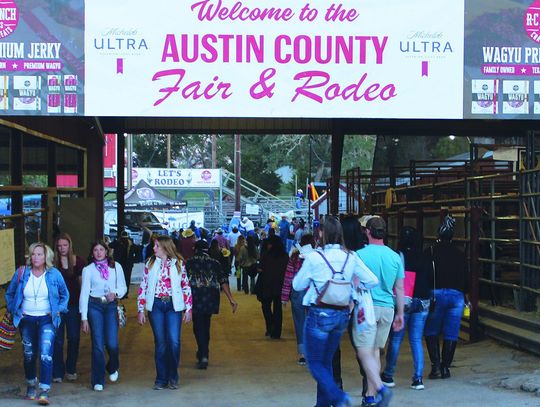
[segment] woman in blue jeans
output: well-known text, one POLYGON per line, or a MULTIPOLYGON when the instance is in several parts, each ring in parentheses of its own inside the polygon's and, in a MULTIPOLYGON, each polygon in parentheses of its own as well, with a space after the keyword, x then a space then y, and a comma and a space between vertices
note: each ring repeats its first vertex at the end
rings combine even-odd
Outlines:
POLYGON ((146 322, 145 310, 147 311, 154 337, 155 351, 156 378, 153 386, 153 390, 161 390, 166 388, 177 389, 179 384, 178 368, 180 361, 180 338, 182 318, 186 324, 191 321, 192 303, 192 295, 189 281, 181 255, 177 252, 174 242, 169 236, 157 236, 153 248, 154 254, 146 264, 138 294, 138 323, 143 326, 146 322))
POLYGON ((44 243, 35 243, 29 246, 29 254, 26 267, 20 267, 15 273, 9 285, 5 295, 7 309, 13 319, 13 324, 20 329, 23 349, 25 378, 27 382, 26 399, 34 401, 37 397, 39 405, 48 405, 52 376, 52 368, 53 346, 56 329, 60 326, 61 314, 67 312, 69 293, 61 274, 53 265, 54 252, 44 243), (36 360, 39 360, 39 382, 37 377, 36 366, 36 360))
POLYGON ((100 240, 94 243, 91 248, 91 263, 83 269, 81 291, 79 303, 82 331, 87 334, 91 330, 92 348, 92 370, 91 381, 94 391, 103 391, 105 380, 105 372, 108 371, 110 382, 116 382, 119 377, 118 317, 117 310, 118 299, 123 297, 128 292, 122 267, 109 256, 109 248, 105 242, 100 240), (105 348, 109 356, 108 364, 105 363, 105 348))
POLYGON ((435 306, 429 314, 426 323, 424 334, 432 367, 429 379, 445 378, 451 377, 449 368, 453 360, 459 333, 461 320, 465 303, 468 284, 466 259, 464 254, 453 242, 455 219, 448 214, 438 230, 439 240, 425 252, 424 258, 428 258, 428 264, 425 269, 429 269, 430 285, 433 289, 431 294, 435 301, 435 306), (442 355, 440 351, 439 337, 442 332, 443 338, 442 355))
POLYGON ((393 379, 401 345, 407 329, 414 367, 411 386, 412 389, 420 390, 424 389, 423 379, 424 357, 422 338, 429 307, 429 275, 423 266, 420 236, 415 228, 409 226, 405 226, 401 229, 398 250, 403 261, 406 272, 414 272, 415 276, 414 290, 412 297, 407 297, 404 317, 405 325, 403 329, 399 331, 390 330, 390 332, 386 357, 386 365, 381 378, 385 386, 390 387, 396 386, 393 379))
POLYGON ((291 309, 296 337, 298 358, 297 363, 302 366, 306 364, 304 352, 303 332, 306 313, 306 309, 302 302, 306 291, 297 291, 291 288, 292 281, 294 277, 300 269, 303 263, 305 256, 314 249, 315 242, 312 234, 304 234, 300 240, 300 249, 294 249, 288 262, 281 292, 281 300, 283 307, 287 304, 290 298, 291 304, 291 309))
POLYGON ((341 272, 344 279, 352 284, 352 279, 356 276, 368 289, 378 284, 378 280, 354 253, 348 252, 344 247, 342 228, 338 220, 333 217, 328 217, 325 221, 323 228, 323 249, 315 251, 307 255, 301 268, 293 280, 293 288, 297 291, 307 290, 302 303, 308 307, 304 328, 304 344, 306 357, 309 369, 317 384, 317 396, 316 407, 342 407, 351 405, 350 397, 334 382, 332 367, 332 359, 340 341, 341 337, 349 322, 350 306, 340 307, 318 303, 318 293, 333 275, 332 268, 337 272, 341 272))
POLYGON ((82 271, 86 264, 84 260, 80 257, 75 255, 73 251, 72 238, 66 233, 62 233, 56 238, 54 264, 62 274, 70 295, 68 306, 68 312, 62 316, 62 321, 56 333, 54 345, 53 370, 53 382, 62 382, 64 375, 68 381, 73 381, 77 379, 77 371, 76 367, 78 358, 81 326, 81 320, 79 310, 79 300, 82 275, 82 271), (67 357, 64 363, 64 336, 67 336, 67 357))

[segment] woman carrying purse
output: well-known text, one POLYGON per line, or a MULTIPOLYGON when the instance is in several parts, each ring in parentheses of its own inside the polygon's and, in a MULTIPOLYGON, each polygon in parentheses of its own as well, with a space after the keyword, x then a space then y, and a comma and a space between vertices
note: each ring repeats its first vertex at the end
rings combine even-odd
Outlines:
POLYGON ((23 347, 24 365, 25 376, 27 384, 26 399, 31 400, 37 399, 40 405, 48 405, 53 371, 53 346, 56 332, 61 322, 61 314, 67 313, 68 307, 69 293, 61 273, 53 265, 54 254, 51 248, 40 242, 30 245, 28 253, 28 260, 26 266, 18 269, 11 280, 5 295, 7 310, 11 314, 14 326, 20 329, 23 347), (37 377, 36 363, 39 359, 39 382, 37 377))

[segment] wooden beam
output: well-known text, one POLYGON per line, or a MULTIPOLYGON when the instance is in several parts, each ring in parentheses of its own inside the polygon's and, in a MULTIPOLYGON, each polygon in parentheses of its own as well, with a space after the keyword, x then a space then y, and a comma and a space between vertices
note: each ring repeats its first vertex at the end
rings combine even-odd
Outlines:
POLYGON ((343 153, 344 139, 344 135, 342 131, 336 129, 332 134, 331 138, 331 178, 332 178, 330 194, 330 214, 337 215, 339 211, 339 189, 341 168, 341 164, 343 153))

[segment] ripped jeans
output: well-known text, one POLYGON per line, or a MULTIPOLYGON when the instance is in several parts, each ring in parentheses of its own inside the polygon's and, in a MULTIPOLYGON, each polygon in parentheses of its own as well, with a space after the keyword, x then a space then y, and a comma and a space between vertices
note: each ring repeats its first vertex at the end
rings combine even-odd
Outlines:
POLYGON ((36 361, 39 355, 40 362, 39 387, 45 390, 50 389, 52 378, 53 355, 55 334, 55 329, 50 315, 42 316, 31 316, 25 315, 19 325, 22 340, 23 350, 25 376, 28 384, 37 384, 36 361))

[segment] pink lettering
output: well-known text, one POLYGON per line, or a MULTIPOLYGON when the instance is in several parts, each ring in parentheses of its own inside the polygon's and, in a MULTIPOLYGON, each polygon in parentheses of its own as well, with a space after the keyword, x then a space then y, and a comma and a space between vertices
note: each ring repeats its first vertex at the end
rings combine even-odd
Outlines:
POLYGON ((357 82, 345 86, 337 82, 330 82, 330 75, 323 71, 305 71, 299 73, 294 76, 294 80, 299 81, 303 81, 303 83, 295 89, 295 93, 291 100, 294 103, 298 97, 302 96, 321 104, 325 101, 330 101, 336 99, 340 99, 344 101, 351 99, 355 102, 363 100, 367 102, 372 102, 378 100, 386 101, 397 96, 396 89, 394 84, 388 84, 383 87, 379 83, 365 84, 368 78, 368 74, 364 73, 357 82))
POLYGON ((286 63, 290 62, 291 58, 291 54, 286 52, 284 56, 284 52, 282 49, 282 44, 290 46, 291 44, 291 40, 289 36, 285 35, 280 35, 276 37, 275 44, 275 58, 276 62, 281 63, 286 63))
POLYGON ((221 34, 220 35, 208 34, 201 35, 197 34, 180 34, 178 41, 173 34, 166 34, 161 63, 170 60, 174 62, 183 62, 192 63, 198 61, 202 61, 206 63, 223 62, 236 62, 234 63, 256 61, 260 63, 264 62, 264 36, 221 34))
POLYGON ((292 61, 299 64, 305 64, 315 62, 322 64, 334 63, 339 64, 341 63, 352 64, 356 63, 363 64, 368 64, 368 56, 375 54, 375 61, 378 65, 383 63, 383 57, 388 38, 387 36, 382 38, 369 36, 343 36, 299 35, 291 38, 285 35, 278 35, 274 41, 275 58, 278 63, 288 63, 292 61))
POLYGON ((291 8, 278 8, 274 7, 266 8, 250 8, 246 6, 240 1, 235 2, 231 8, 223 6, 222 0, 202 0, 192 4, 191 8, 193 12, 196 12, 197 18, 201 21, 211 21, 215 19, 236 21, 234 20, 247 21, 289 21, 295 15, 291 8))
POLYGON ((162 58, 161 62, 166 62, 168 58, 172 58, 173 62, 179 62, 179 58, 177 46, 175 36, 172 34, 167 34, 166 36, 163 54, 162 53, 162 58))
POLYGON ((158 92, 166 94, 162 98, 157 100, 154 104, 154 106, 158 106, 171 96, 174 93, 180 92, 181 97, 184 99, 191 99, 196 100, 202 97, 207 100, 219 97, 224 100, 228 98, 232 95, 230 83, 221 81, 218 76, 214 76, 211 82, 205 86, 199 81, 190 82, 185 85, 182 90, 180 86, 186 74, 186 70, 182 69, 171 69, 158 72, 153 76, 152 81, 156 81, 166 77, 173 77, 177 76, 177 79, 173 86, 161 88, 158 92))

